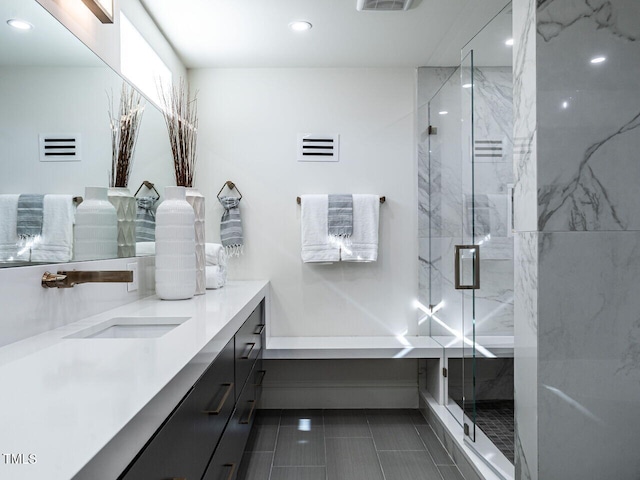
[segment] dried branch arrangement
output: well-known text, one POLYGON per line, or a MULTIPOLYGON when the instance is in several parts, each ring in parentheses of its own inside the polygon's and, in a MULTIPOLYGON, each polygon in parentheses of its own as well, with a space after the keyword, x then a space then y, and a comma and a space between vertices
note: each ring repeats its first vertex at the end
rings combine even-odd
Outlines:
POLYGON ((182 78, 180 83, 171 87, 168 91, 160 86, 160 92, 163 105, 163 113, 168 132, 174 163, 176 182, 178 186, 192 187, 197 156, 196 151, 198 122, 197 113, 197 94, 192 99, 190 89, 182 78))
POLYGON ((112 96, 109 98, 110 102, 109 116, 112 140, 112 166, 109 181, 110 187, 127 187, 129 180, 140 126, 145 106, 142 102, 142 96, 132 87, 123 81, 120 97, 119 109, 116 117, 112 96))

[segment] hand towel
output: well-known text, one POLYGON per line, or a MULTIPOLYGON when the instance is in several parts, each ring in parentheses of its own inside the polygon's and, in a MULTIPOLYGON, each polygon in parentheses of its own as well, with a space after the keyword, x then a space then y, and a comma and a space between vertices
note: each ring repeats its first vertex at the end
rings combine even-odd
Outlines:
POLYGON ((36 262, 67 262, 71 260, 73 248, 73 235, 74 213, 73 197, 70 195, 55 195, 49 194, 44 196, 43 205, 43 219, 42 234, 39 242, 36 242, 31 249, 31 261, 36 262))
POLYGON ((220 228, 221 242, 225 249, 228 256, 232 257, 239 256, 243 253, 243 233, 242 224, 239 207, 240 198, 224 196, 218 198, 224 208, 224 212, 222 216, 220 228))
POLYGON ((136 222, 136 242, 155 242, 155 214, 152 208, 159 198, 158 196, 145 196, 143 197, 136 198, 137 207, 136 222))
POLYGON ((328 197, 328 233, 330 236, 330 241, 342 244, 347 244, 353 231, 353 200, 352 195, 334 195, 330 194, 328 197))
POLYGON ((215 289, 223 287, 226 283, 226 269, 219 265, 209 265, 205 267, 206 283, 206 289, 215 289))
POLYGON ((17 233, 17 218, 18 194, 0 194, 0 262, 23 261, 28 261, 28 254, 23 253, 18 256, 18 245, 19 239, 17 233))
POLYGON ((44 195, 40 194, 21 194, 18 199, 17 212, 17 234, 20 239, 25 241, 34 240, 42 235, 43 221, 43 207, 44 195))
POLYGON ((351 237, 351 244, 347 246, 342 246, 340 255, 342 261, 360 262, 372 262, 377 261, 378 246, 379 211, 380 203, 379 196, 366 194, 353 194, 353 233, 351 237))
POLYGON ((336 262, 340 260, 340 246, 333 244, 329 241, 328 228, 328 195, 301 195, 301 255, 303 263, 319 263, 336 262))
POLYGON ((212 266, 214 265, 218 265, 226 267, 227 263, 226 252, 224 248, 221 244, 209 243, 205 243, 205 253, 206 265, 212 266))

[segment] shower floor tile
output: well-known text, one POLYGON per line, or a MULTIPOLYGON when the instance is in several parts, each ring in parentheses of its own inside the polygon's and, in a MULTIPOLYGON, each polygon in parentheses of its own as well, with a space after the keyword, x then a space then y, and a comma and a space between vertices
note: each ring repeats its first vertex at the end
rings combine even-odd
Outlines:
POLYGON ((476 403, 476 424, 485 434, 512 463, 514 462, 514 402, 506 400, 502 401, 482 402, 476 403))

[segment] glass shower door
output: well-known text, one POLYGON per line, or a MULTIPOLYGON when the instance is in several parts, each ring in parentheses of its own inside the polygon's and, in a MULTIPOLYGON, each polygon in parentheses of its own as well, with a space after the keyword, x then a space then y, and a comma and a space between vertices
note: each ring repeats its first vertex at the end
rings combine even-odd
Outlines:
MULTIPOLYGON (((468 219, 473 218, 473 166, 470 154, 473 142, 472 113, 473 90, 470 81, 471 69, 465 62, 453 72, 428 104, 428 154, 429 268, 429 310, 431 336, 444 347, 445 359, 446 407, 461 425, 473 425, 474 411, 467 412, 473 405, 473 364, 464 358, 474 358, 473 339, 474 288, 478 281, 477 248, 473 244, 473 228, 468 219)), ((475 432, 471 427, 470 434, 475 432)))
POLYGON ((462 327, 461 350, 463 397, 463 426, 465 435, 471 440, 475 440, 476 426, 476 347, 475 329, 476 311, 476 292, 480 287, 480 246, 476 241, 476 221, 474 143, 474 78, 473 51, 470 51, 462 60, 460 68, 461 98, 461 133, 460 142, 461 148, 463 210, 462 214, 463 236, 467 243, 457 246, 455 256, 453 260, 456 271, 456 289, 460 291, 462 306, 462 327))

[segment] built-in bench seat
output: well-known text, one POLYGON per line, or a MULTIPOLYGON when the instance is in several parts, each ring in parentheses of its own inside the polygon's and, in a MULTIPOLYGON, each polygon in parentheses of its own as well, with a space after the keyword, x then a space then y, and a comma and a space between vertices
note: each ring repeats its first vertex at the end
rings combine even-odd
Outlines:
MULTIPOLYGON (((465 356, 469 355, 471 351, 470 342, 465 343, 457 337, 404 336, 333 336, 329 337, 268 337, 264 355, 264 359, 335 359, 398 358, 447 358, 463 357, 463 347, 465 356)), ((479 346, 477 356, 489 356, 506 357, 513 356, 513 336, 478 336, 475 343, 479 346)))

